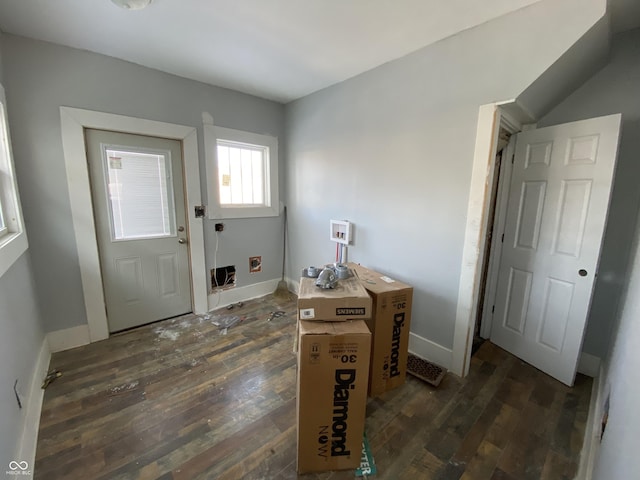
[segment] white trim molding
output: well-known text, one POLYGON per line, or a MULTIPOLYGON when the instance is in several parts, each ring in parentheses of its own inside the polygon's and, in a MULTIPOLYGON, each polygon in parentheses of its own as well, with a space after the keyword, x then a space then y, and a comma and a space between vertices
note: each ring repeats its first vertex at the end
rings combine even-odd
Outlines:
POLYGON ((0 244, 0 276, 4 275, 28 248, 27 234, 24 228, 24 223, 20 198, 15 172, 15 167, 10 136, 4 87, 0 83, 0 211, 0 215, 4 214, 5 226, 1 229, 0 244))
POLYGON ((462 377, 468 375, 475 323, 481 284, 482 269, 485 253, 486 235, 489 219, 489 206, 495 170, 495 159, 500 128, 502 121, 515 131, 521 128, 521 119, 530 119, 530 117, 515 100, 483 105, 479 108, 476 136, 465 231, 454 332, 451 367, 452 372, 462 377))
POLYGON ((271 294, 275 291, 280 279, 273 279, 241 287, 235 287, 221 290, 210 293, 208 297, 209 311, 226 306, 271 294))
POLYGON ((51 355, 46 337, 42 343, 36 362, 29 386, 29 391, 26 395, 27 401, 23 420, 22 431, 17 458, 23 461, 28 461, 29 469, 33 473, 36 454, 37 439, 43 400, 44 395, 44 391, 41 387, 42 381, 45 377, 48 371, 51 355))
POLYGON ((462 377, 468 373, 479 287, 478 283, 481 275, 483 251, 483 236, 486 229, 488 196, 490 196, 490 174, 494 165, 496 139, 499 129, 499 119, 497 104, 488 104, 480 107, 478 120, 473 164, 461 267, 454 333, 451 367, 452 372, 462 377))
POLYGON ((207 310, 207 283, 204 242, 203 220, 194 216, 194 207, 201 204, 199 164, 196 129, 192 127, 62 106, 60 110, 61 129, 66 171, 73 222, 90 340, 92 342, 108 338, 109 334, 104 298, 102 278, 99 260, 84 135, 84 128, 92 128, 176 139, 182 142, 183 147, 190 253, 192 293, 192 306, 195 313, 201 313, 207 310))
POLYGON ((580 373, 595 379, 598 375, 600 370, 601 360, 600 358, 594 355, 585 352, 581 352, 579 358, 577 370, 580 373))
POLYGON ((67 350, 89 344, 91 340, 90 337, 89 326, 85 324, 82 325, 47 333, 47 340, 50 352, 54 353, 67 350))
POLYGON ((216 126, 209 122, 209 117, 203 116, 204 145, 206 162, 207 177, 208 211, 210 219, 226 219, 264 217, 271 217, 278 216, 280 212, 278 170, 279 157, 278 150, 278 137, 216 126), (238 146, 251 146, 263 149, 263 172, 264 204, 256 205, 221 205, 220 200, 220 187, 218 175, 218 141, 227 141, 238 144, 238 146))
POLYGON ((586 423, 583 444, 581 451, 579 465, 575 480, 591 480, 596 456, 600 447, 601 420, 603 415, 604 401, 604 373, 600 364, 593 380, 588 415, 586 423))
POLYGON ((418 335, 410 331, 409 340, 409 352, 421 358, 432 362, 446 369, 450 370, 452 366, 452 350, 449 349, 418 335))

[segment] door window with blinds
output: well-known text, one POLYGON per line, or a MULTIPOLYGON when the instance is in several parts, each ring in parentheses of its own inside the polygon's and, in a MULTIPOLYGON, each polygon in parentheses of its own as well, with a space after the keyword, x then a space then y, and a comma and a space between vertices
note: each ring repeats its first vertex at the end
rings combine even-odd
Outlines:
POLYGON ((276 137, 209 125, 205 125, 205 139, 209 185, 209 218, 231 218, 277 216, 279 212, 278 175, 278 154, 276 137))
POLYGON ((135 151, 109 146, 103 146, 103 156, 110 217, 112 240, 119 241, 176 236, 175 210, 172 185, 172 175, 170 151, 135 151))

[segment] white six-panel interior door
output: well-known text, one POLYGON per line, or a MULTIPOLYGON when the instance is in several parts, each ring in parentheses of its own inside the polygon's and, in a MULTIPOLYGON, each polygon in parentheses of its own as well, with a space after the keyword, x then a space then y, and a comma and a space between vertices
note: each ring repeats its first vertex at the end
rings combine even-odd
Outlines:
POLYGON ((620 114, 521 132, 518 136, 510 186, 491 333, 491 341, 566 384, 573 384, 595 278, 606 221, 617 150, 621 119, 620 114))

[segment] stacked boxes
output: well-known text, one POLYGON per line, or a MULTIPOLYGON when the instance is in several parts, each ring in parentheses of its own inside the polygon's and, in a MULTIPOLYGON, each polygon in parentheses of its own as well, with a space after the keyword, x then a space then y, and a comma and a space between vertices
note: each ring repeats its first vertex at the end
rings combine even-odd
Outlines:
POLYGON ((373 301, 372 317, 366 321, 372 335, 372 342, 369 387, 369 395, 375 396, 397 387, 405 383, 407 364, 409 335, 412 305, 413 288, 408 285, 356 264, 348 264, 356 273, 367 291, 371 294, 373 301))
POLYGON ((334 289, 321 289, 315 285, 315 279, 301 277, 298 299, 298 369, 297 388, 298 444, 297 469, 299 473, 315 472, 356 468, 360 462, 367 398, 371 336, 364 319, 371 314, 372 300, 353 273, 350 278, 340 280, 334 289))
POLYGON ((299 321, 298 382, 297 408, 298 416, 298 472, 303 473, 356 468, 360 463, 365 417, 371 335, 364 321, 333 322, 299 321))
POLYGON ((375 395, 399 386, 405 381, 410 317, 411 313, 412 288, 357 265, 350 264, 352 277, 338 281, 335 289, 322 289, 315 286, 315 279, 301 278, 298 299, 298 350, 297 407, 298 443, 297 468, 299 473, 349 469, 359 466, 365 420, 367 393, 375 395))

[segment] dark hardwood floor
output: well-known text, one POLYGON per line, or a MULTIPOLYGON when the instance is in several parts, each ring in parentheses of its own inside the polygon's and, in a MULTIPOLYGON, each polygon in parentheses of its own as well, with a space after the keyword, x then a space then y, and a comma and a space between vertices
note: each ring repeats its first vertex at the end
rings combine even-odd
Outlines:
MULTIPOLYGON (((35 479, 66 479, 296 479, 295 358, 292 348, 295 331, 295 302, 279 305, 269 296, 207 319, 190 315, 145 326, 84 347, 52 355, 51 367, 64 373, 47 388, 42 411, 35 468, 35 479), (222 335, 211 320, 236 315, 241 321, 222 335), (285 310, 286 315, 268 320, 272 311, 285 310)), ((471 374, 463 380, 449 373, 437 389, 409 376, 406 385, 367 402, 367 431, 380 479, 551 480, 571 479, 576 474, 589 404, 591 380, 580 375, 571 390, 486 341, 472 359, 471 374)), ((299 476, 305 479, 353 479, 352 471, 299 476)))

